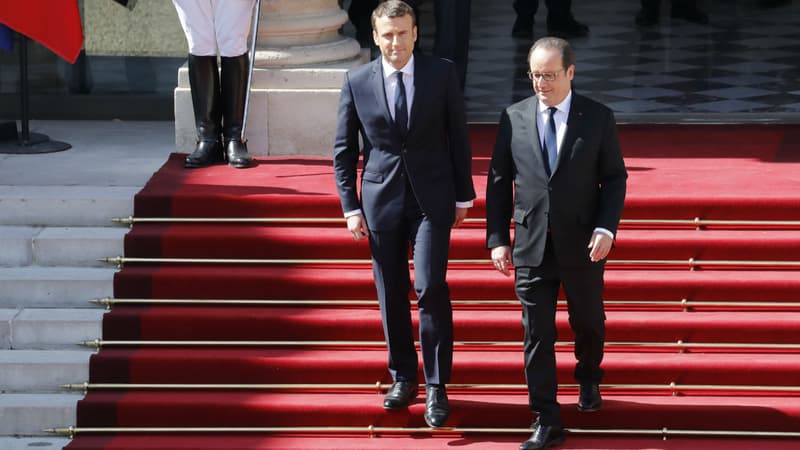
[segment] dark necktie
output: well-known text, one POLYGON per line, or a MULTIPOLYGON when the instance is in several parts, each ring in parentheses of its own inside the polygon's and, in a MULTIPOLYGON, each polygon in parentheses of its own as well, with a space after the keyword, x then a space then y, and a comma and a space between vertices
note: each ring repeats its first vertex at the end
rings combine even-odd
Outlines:
POLYGON ((557 140, 555 123, 554 119, 554 115, 557 110, 555 107, 548 108, 549 118, 548 122, 545 126, 544 133, 544 145, 542 150, 542 154, 547 175, 550 176, 557 160, 557 140))
POLYGON ((397 77, 397 85, 394 108, 395 115, 394 113, 395 122, 401 135, 405 136, 407 132, 408 112, 406 94, 403 78, 403 74, 400 70, 394 73, 397 77))

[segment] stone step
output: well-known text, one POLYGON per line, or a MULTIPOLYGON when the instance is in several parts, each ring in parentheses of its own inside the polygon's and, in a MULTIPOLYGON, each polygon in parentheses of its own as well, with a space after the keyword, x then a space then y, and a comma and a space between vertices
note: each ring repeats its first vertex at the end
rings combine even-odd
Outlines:
POLYGON ((130 230, 125 227, 30 227, 0 226, 0 248, 4 249, 0 257, 0 266, 13 267, 36 265, 48 267, 55 266, 84 267, 108 267, 107 263, 98 262, 98 258, 121 255, 124 250, 124 236, 130 230))
POLYGON ((141 188, 137 186, 5 186, 0 189, 0 225, 21 226, 78 226, 101 227, 110 225, 112 217, 129 217, 133 211, 133 197, 141 188))
POLYGON ((52 428, 60 428, 76 424, 76 410, 77 402, 83 397, 83 393, 73 393, 58 393, 28 394, 20 393, 0 394, 0 436, 43 436, 48 434, 43 431, 52 428))
POLYGON ((88 381, 89 371, 89 359, 93 352, 89 349, 79 350, 0 350, 0 371, 3 375, 2 388, 5 393, 30 393, 63 392, 61 385, 88 381))
POLYGON ((0 267, 4 267, 27 266, 33 264, 33 239, 41 232, 42 228, 38 227, 4 226, 0 226, 0 246, 3 250, 0 253, 0 267))
POLYGON ((36 437, 0 437, 0 449, 7 450, 55 450, 60 449, 67 445, 70 441, 67 437, 58 437, 38 436, 36 437))
POLYGON ((96 339, 102 335, 102 317, 106 310, 96 307, 87 307, 67 309, 61 308, 0 309, 0 340, 0 348, 27 349, 75 349, 79 342, 96 339))
POLYGON ((33 263, 40 266, 102 267, 107 269, 109 264, 98 261, 99 258, 122 255, 124 251, 124 236, 130 230, 126 227, 74 227, 70 228, 45 228, 33 239, 33 263))
POLYGON ((3 308, 5 309, 0 309, 0 349, 11 349, 12 329, 12 324, 15 317, 19 314, 20 310, 16 309, 3 308))
POLYGON ((55 307, 86 307, 90 299, 111 296, 113 292, 113 278, 117 268, 75 268, 53 267, 44 268, 31 266, 19 268, 0 268, 0 308, 55 307))

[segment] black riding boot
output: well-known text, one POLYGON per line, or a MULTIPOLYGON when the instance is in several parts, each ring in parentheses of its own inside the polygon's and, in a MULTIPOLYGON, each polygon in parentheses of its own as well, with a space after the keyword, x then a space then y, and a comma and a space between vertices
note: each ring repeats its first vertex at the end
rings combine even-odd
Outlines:
POLYGON ((188 59, 189 79, 196 126, 198 136, 196 148, 185 160, 185 168, 195 168, 204 167, 222 161, 223 154, 220 140, 221 120, 220 89, 219 73, 216 56, 198 56, 189 54, 188 59))
POLYGON ((242 132, 246 100, 249 63, 249 59, 247 53, 236 57, 221 57, 222 77, 223 128, 224 148, 229 166, 236 168, 245 168, 251 166, 252 158, 247 152, 246 144, 243 140, 242 132))

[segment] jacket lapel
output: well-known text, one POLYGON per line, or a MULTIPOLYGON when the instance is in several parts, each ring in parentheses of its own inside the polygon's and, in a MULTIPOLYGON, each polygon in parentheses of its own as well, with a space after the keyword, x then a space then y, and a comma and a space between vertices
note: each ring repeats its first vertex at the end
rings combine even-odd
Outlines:
POLYGON ((572 150, 574 146, 577 136, 577 132, 580 128, 584 117, 582 103, 573 90, 569 116, 567 118, 565 134, 560 147, 556 165, 551 172, 554 175, 563 162, 571 157, 572 150))
POLYGON ((386 95, 382 66, 380 57, 373 61, 371 82, 376 102, 387 123, 394 124, 393 120, 392 120, 386 95))
POLYGON ((410 111, 408 132, 411 133, 415 128, 415 124, 417 123, 419 114, 419 106, 421 99, 425 99, 425 89, 427 86, 419 80, 428 79, 427 70, 427 66, 425 63, 425 58, 415 55, 414 60, 414 77, 413 81, 414 87, 414 93, 410 111))
POLYGON ((537 162, 536 166, 541 168, 542 176, 546 176, 544 161, 542 154, 542 148, 540 138, 540 133, 538 129, 538 98, 535 96, 531 96, 528 101, 522 116, 526 119, 521 130, 524 141, 532 143, 532 150, 534 158, 537 162))

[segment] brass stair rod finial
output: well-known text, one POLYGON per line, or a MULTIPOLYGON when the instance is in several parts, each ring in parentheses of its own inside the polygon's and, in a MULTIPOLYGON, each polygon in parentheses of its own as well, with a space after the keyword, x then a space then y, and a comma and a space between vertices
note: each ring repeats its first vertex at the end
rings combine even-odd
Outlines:
POLYGON ((104 298, 100 298, 90 299, 88 302, 91 304, 104 306, 106 310, 111 310, 114 302, 114 299, 111 297, 102 297, 104 298))
POLYGON ((80 345, 87 347, 95 348, 99 349, 102 345, 102 341, 99 339, 95 339, 93 340, 81 341, 80 345))
POLYGON ((134 224, 135 220, 133 216, 129 216, 125 218, 112 218, 110 222, 125 225, 130 229, 132 229, 134 224))

